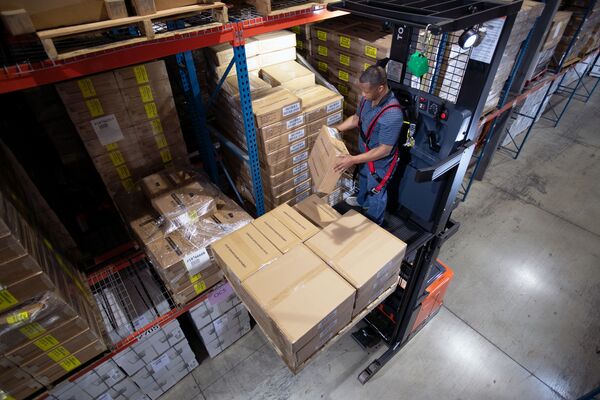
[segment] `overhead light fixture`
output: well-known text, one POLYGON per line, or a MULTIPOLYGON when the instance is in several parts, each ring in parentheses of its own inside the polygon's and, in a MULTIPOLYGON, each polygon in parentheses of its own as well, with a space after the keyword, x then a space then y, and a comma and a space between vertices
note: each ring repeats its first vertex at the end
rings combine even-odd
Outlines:
POLYGON ((460 36, 458 42, 459 46, 463 49, 468 49, 474 46, 475 44, 478 40, 478 31, 473 26, 472 28, 466 29, 460 36))

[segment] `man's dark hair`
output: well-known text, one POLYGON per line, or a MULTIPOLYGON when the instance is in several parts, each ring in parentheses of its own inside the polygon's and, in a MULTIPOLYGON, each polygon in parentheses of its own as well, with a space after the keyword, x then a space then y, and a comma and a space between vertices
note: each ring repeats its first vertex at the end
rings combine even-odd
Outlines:
POLYGON ((360 83, 367 83, 371 86, 387 85, 387 76, 385 70, 380 66, 370 66, 365 70, 361 73, 359 80, 360 83))

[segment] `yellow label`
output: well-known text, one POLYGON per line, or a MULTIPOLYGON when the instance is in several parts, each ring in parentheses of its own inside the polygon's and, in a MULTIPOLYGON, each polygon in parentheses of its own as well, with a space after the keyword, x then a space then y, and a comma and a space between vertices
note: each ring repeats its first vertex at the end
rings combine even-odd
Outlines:
POLYGON ((348 37, 344 36, 340 36, 339 39, 339 45, 344 48, 349 49, 351 45, 351 39, 348 37))
POLYGON ((300 27, 299 26, 295 26, 291 28, 292 31, 297 34, 301 33, 300 27))
POLYGON ((198 219, 198 215, 197 210, 193 210, 188 212, 188 217, 193 221, 197 219, 198 219))
POLYGON ((370 67, 372 65, 368 63, 364 63, 363 67, 363 71, 370 67))
POLYGON ((7 317, 6 318, 6 322, 10 325, 18 323, 23 321, 27 321, 29 318, 29 313, 26 311, 22 311, 24 312, 20 312, 12 314, 7 317))
POLYGON ((14 397, 4 391, 0 389, 0 400, 17 400, 14 397))
POLYGON ((317 48, 317 51, 319 55, 326 57, 328 56, 328 48, 326 46, 322 46, 320 44, 317 48))
POLYGON ((60 346, 46 353, 53 361, 58 362, 71 355, 70 351, 68 350, 64 347, 60 346))
POLYGON ((151 103, 144 104, 144 106, 146 113, 148 119, 155 118, 158 116, 158 112, 156 104, 153 102, 149 102, 151 103))
POLYGON ((0 290, 0 311, 4 310, 18 303, 17 299, 6 289, 2 290, 0 290))
POLYGON ((159 150, 168 146, 168 143, 166 137, 162 134, 160 134, 155 136, 156 145, 159 150))
POLYGON ((317 30, 317 38, 322 41, 326 41, 327 39, 327 32, 319 30, 317 30))
POLYGON ((118 166, 124 164, 125 162, 125 160, 122 154, 119 150, 117 150, 109 153, 109 156, 114 166, 118 166))
POLYGON ((150 86, 148 85, 142 85, 144 86, 139 86, 139 90, 142 100, 143 103, 149 102, 154 100, 152 90, 150 86))
POLYGON ((170 162, 172 160, 172 156, 170 151, 169 149, 165 149, 161 151, 160 150, 160 155, 163 162, 164 163, 170 162))
POLYGON ((377 48, 370 46, 366 45, 368 46, 365 46, 365 55, 372 58, 377 58, 377 48))
POLYGON ((92 117, 97 117, 103 115, 104 113, 102 105, 99 99, 95 98, 94 99, 86 100, 86 105, 91 116, 92 117))
POLYGON ((337 84, 339 85, 336 85, 338 89, 342 95, 347 96, 349 92, 349 90, 347 86, 342 84, 337 84))
POLYGON ((76 357, 72 355, 68 357, 59 362, 59 364, 64 370, 68 372, 78 367, 81 363, 76 357))
POLYGON ((304 48, 304 44, 303 43, 301 40, 298 40, 297 39, 296 44, 297 49, 303 50, 302 49, 304 48))
POLYGON ((320 61, 318 63, 318 69, 323 72, 326 72, 328 69, 328 64, 324 62, 320 61))
POLYGON ((118 148, 118 143, 116 142, 112 143, 111 143, 107 145, 106 144, 106 149, 109 151, 117 150, 118 148))
POLYGON ((29 339, 33 339, 37 337, 46 332, 46 330, 39 324, 34 322, 26 325, 20 328, 19 329, 20 332, 29 339))
POLYGON ((49 334, 35 341, 34 342, 34 343, 37 347, 43 351, 46 351, 60 344, 59 342, 53 335, 49 334))
POLYGON ((87 79, 82 79, 77 81, 78 86, 84 98, 86 98, 96 96, 96 92, 93 84, 91 80, 92 79, 85 78, 87 79))
POLYGON ((349 75, 346 71, 340 70, 339 69, 338 74, 339 79, 344 81, 347 82, 349 81, 349 75))
POLYGON ((196 294, 199 294, 205 291, 206 289, 206 285, 205 281, 201 281, 193 284, 196 294))
POLYGON ((126 165, 122 165, 117 167, 116 168, 117 174, 118 174, 121 180, 128 178, 131 176, 130 172, 126 165))
POLYGON ((133 191, 135 187, 135 185, 132 179, 130 178, 126 179, 121 181, 121 182, 126 191, 129 192, 133 191))
POLYGON ((53 250, 53 246, 52 245, 48 240, 44 238, 43 241, 44 244, 48 249, 53 250))
POLYGON ((133 70, 136 80, 137 83, 140 84, 149 82, 148 74, 144 65, 141 65, 133 67, 133 70))
POLYGON ((162 124, 160 119, 155 119, 150 122, 152 129, 154 135, 161 133, 163 133, 163 129, 162 124))
POLYGON ((189 277, 190 282, 193 283, 197 282, 198 280, 202 278, 202 274, 200 273, 198 273, 189 277))
POLYGON ((341 65, 348 66, 350 65, 350 58, 349 56, 344 54, 340 54, 339 57, 339 61, 341 65))

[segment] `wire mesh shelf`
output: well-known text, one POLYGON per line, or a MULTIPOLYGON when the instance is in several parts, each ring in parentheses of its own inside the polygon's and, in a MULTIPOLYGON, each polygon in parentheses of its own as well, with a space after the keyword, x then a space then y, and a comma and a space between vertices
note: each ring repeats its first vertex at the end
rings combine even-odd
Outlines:
POLYGON ((88 276, 88 280, 91 290, 100 310, 101 318, 100 324, 106 328, 106 340, 108 345, 113 348, 121 347, 131 340, 131 336, 157 320, 169 315, 174 308, 174 303, 168 291, 155 272, 146 255, 139 254, 116 264, 111 264, 88 276))
POLYGON ((436 95, 445 100, 456 103, 462 84, 470 57, 471 49, 465 50, 458 45, 458 38, 462 32, 456 32, 432 35, 423 30, 414 29, 411 44, 411 54, 418 51, 427 58, 429 68, 427 73, 419 78, 408 71, 405 75, 405 85, 436 95))

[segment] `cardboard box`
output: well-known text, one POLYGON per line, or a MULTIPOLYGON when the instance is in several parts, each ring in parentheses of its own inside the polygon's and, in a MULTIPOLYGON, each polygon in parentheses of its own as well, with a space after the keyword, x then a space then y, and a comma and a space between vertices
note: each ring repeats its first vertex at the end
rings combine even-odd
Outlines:
POLYGON ((326 117, 313 122, 307 125, 308 132, 307 133, 310 138, 318 134, 324 126, 332 126, 342 122, 344 118, 343 117, 343 111, 341 110, 331 114, 326 117))
POLYGON ((303 110, 308 124, 324 118, 331 114, 343 110, 343 97, 319 84, 299 90, 297 90, 293 93, 302 100, 303 110))
POLYGON ((339 156, 349 154, 348 150, 339 135, 334 129, 323 126, 315 144, 310 154, 309 162, 309 166, 313 182, 313 186, 317 192, 330 193, 334 190, 337 183, 342 173, 333 170, 339 156))
POLYGON ((102 96, 118 92, 118 86, 116 78, 112 72, 111 72, 88 76, 81 79, 67 81, 56 84, 55 87, 64 104, 81 103, 86 99, 102 96))
MULTIPOLYGON (((252 57, 247 57, 247 66, 249 74, 258 77, 258 72, 261 66, 259 56, 252 57)), ((215 66, 214 71, 215 77, 220 80, 224 75, 228 67, 228 65, 215 66)), ((237 71, 234 66, 229 72, 229 76, 237 76, 237 71)))
POLYGON ((116 114, 123 111, 126 107, 125 103, 119 91, 102 95, 85 99, 81 102, 66 103, 65 107, 71 119, 75 125, 82 123, 89 123, 89 121, 100 117, 116 114))
POLYGON ((207 290, 219 283, 223 278, 223 273, 219 270, 218 272, 210 275, 204 276, 203 273, 201 278, 197 278, 190 279, 190 285, 178 292, 173 294, 173 297, 176 302, 181 305, 186 304, 193 299, 207 290))
POLYGON ((289 91, 283 88, 278 87, 259 93, 253 101, 253 110, 258 128, 274 123, 301 113, 302 107, 301 100, 289 91))
POLYGON ((258 56, 258 63, 261 68, 269 66, 286 62, 295 61, 297 57, 296 54, 296 47, 289 47, 281 50, 263 53, 258 56))
POLYGON ((198 182, 193 182, 178 189, 176 189, 166 194, 155 197, 151 201, 152 206, 163 216, 177 226, 187 225, 201 217, 213 214, 216 206, 214 197, 198 182))
MULTIPOLYGON (((233 58, 233 47, 228 43, 222 43, 209 47, 206 52, 213 64, 217 66, 228 65, 233 58)), ((247 58, 253 57, 259 54, 259 43, 256 37, 248 37, 244 46, 247 58)), ((235 70, 235 65, 232 69, 235 70)))
POLYGON ((315 194, 298 203, 293 207, 297 210, 305 217, 318 227, 324 228, 333 222, 337 221, 342 215, 334 209, 322 198, 315 194))
POLYGON ((566 29, 573 12, 568 11, 557 11, 548 30, 543 46, 541 50, 547 50, 556 47, 560 41, 566 29))
POLYGON ((300 128, 306 124, 306 119, 304 113, 301 113, 269 125, 264 126, 258 129, 258 135, 261 141, 265 142, 283 134, 292 132, 300 128))
POLYGON ((5 288, 11 285, 37 273, 41 272, 40 267, 35 259, 29 255, 25 255, 4 263, 0 260, 0 285, 5 288))
MULTIPOLYGON (((236 107, 240 107, 239 100, 239 90, 237 76, 228 76, 223 84, 222 89, 227 95, 232 105, 236 107)), ((263 90, 270 89, 271 85, 260 78, 249 74, 250 93, 253 94, 257 93, 263 90)))
POLYGON ((343 325, 350 322, 352 305, 354 301, 355 289, 330 268, 304 245, 300 244, 247 279, 243 284, 244 289, 251 301, 246 304, 257 321, 269 337, 277 346, 284 356, 286 363, 293 368, 305 360, 297 357, 296 353, 314 339, 325 336, 331 337, 336 333, 327 330, 330 325, 343 325))
POLYGON ((263 267, 282 254, 264 235, 262 235, 251 223, 238 230, 215 242, 210 246, 210 250, 214 258, 226 275, 229 281, 234 285, 238 285, 255 272, 263 267))
POLYGON ((283 63, 261 68, 259 76, 273 87, 277 86, 281 86, 290 90, 293 91, 313 86, 315 85, 315 75, 309 70, 295 61, 289 61, 283 63))
POLYGON ((121 89, 121 93, 126 104, 144 103, 172 97, 172 92, 170 82, 167 77, 161 80, 153 80, 142 84, 121 89))
POLYGON ((296 141, 290 144, 276 150, 268 154, 262 153, 260 159, 261 163, 264 165, 273 165, 277 164, 282 161, 290 158, 297 154, 310 148, 308 138, 304 138, 296 141))
POLYGON ((143 178, 140 183, 141 188, 145 195, 150 199, 171 190, 175 189, 184 185, 190 183, 194 180, 194 176, 189 172, 185 170, 165 170, 158 173, 149 175, 143 178))
POLYGON ((295 210, 285 203, 257 219, 252 223, 269 241, 275 245, 280 252, 285 253, 298 244, 303 242, 317 233, 319 229, 295 210))
POLYGON ((352 25, 342 30, 332 32, 328 39, 328 45, 332 45, 340 50, 362 57, 374 59, 382 59, 388 57, 391 46, 392 39, 392 35, 372 27, 374 26, 365 22, 360 24, 352 25))
POLYGON ((272 52, 295 47, 296 37, 294 33, 289 31, 282 30, 280 31, 275 31, 257 35, 253 37, 258 43, 258 53, 261 54, 272 52))
POLYGON ((168 79, 168 74, 164 60, 160 60, 147 63, 114 70, 114 74, 120 89, 124 89, 152 82, 168 79))
POLYGON ((305 245, 322 258, 337 272, 357 289, 356 299, 353 315, 357 314, 361 311, 383 291, 382 287, 390 278, 399 274, 400 266, 406 250, 406 243, 391 234, 359 213, 352 210, 347 213, 307 241, 305 245))
POLYGON ((296 143, 301 140, 306 140, 307 136, 306 126, 302 126, 295 129, 288 133, 288 132, 278 136, 272 138, 266 141, 261 140, 258 142, 261 150, 265 154, 272 154, 285 148, 290 148, 290 154, 303 149, 298 148, 294 152, 290 146, 292 143, 296 143))

